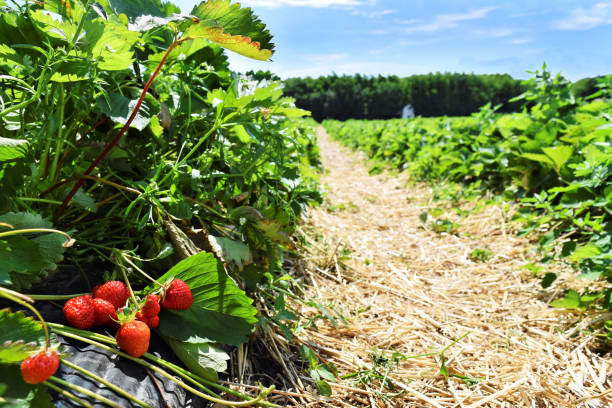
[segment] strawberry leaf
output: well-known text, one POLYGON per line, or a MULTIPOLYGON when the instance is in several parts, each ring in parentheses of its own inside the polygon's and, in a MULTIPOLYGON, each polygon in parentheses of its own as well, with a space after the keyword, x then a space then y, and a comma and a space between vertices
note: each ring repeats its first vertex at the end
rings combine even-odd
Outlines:
POLYGON ((4 138, 0 137, 0 163, 17 159, 25 157, 25 154, 28 142, 25 140, 12 139, 4 138))
POLYGON ((32 385, 25 383, 22 378, 19 367, 15 365, 4 365, 0 364, 0 388, 6 388, 0 398, 0 406, 10 408, 52 408, 56 405, 52 403, 46 386, 42 384, 32 385))
MULTIPOLYGON (((63 260, 64 246, 67 240, 64 236, 53 233, 33 233, 9 236, 0 239, 0 282, 16 289, 27 288, 38 281, 57 268, 57 263, 63 260)), ((12 212, 0 216, 0 224, 9 224, 15 230, 35 228, 52 228, 52 223, 44 219, 39 214, 21 212, 17 213, 12 212)), ((7 230, 9 228, 0 226, 0 232, 7 230)))
POLYGON ((245 266, 250 264, 254 261, 252 255, 248 246, 244 243, 226 238, 208 235, 208 240, 212 249, 219 258, 227 265, 231 267, 235 267, 241 272, 245 266))
POLYGON ((13 364, 20 363, 32 353, 40 349, 45 343, 45 335, 43 329, 42 324, 30 317, 25 316, 23 312, 12 313, 8 308, 0 310, 0 326, 2 329, 0 332, 0 363, 7 364, 13 364))
POLYGON ((199 253, 180 262, 158 280, 162 284, 174 278, 181 279, 187 283, 194 297, 194 304, 188 309, 183 311, 169 310, 164 309, 160 314, 160 320, 159 331, 165 336, 182 342, 195 343, 209 342, 234 345, 238 345, 245 342, 257 320, 254 315, 258 312, 252 305, 252 299, 248 298, 245 294, 227 274, 219 261, 210 253, 199 253))
POLYGON ((166 337, 165 339, 176 354, 187 367, 192 372, 210 380, 216 382, 218 378, 217 372, 224 372, 227 368, 227 360, 230 359, 229 355, 219 348, 207 342, 193 343, 183 342, 166 337))
POLYGON ((190 26, 184 34, 182 38, 188 39, 205 38, 225 48, 251 58, 264 61, 270 59, 274 51, 274 45, 271 41, 272 37, 265 25, 255 16, 250 8, 242 8, 239 3, 232 4, 230 0, 209 0, 201 3, 192 10, 191 14, 198 18, 200 21, 190 26))

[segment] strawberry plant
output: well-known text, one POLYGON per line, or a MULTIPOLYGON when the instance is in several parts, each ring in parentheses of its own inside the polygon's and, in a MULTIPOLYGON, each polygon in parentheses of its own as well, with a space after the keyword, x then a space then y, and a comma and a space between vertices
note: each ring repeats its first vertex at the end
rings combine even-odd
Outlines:
MULTIPOLYGON (((138 356, 122 341, 88 331, 95 324, 113 325, 126 314, 154 329, 198 378, 188 375, 186 370, 158 358, 152 367, 170 382, 173 377, 162 366, 201 386, 203 381, 214 382, 229 357, 219 346, 243 344, 256 327, 256 302, 269 302, 259 291, 274 291, 268 284, 281 274, 284 255, 295 247, 291 235, 305 207, 321 201, 312 167, 319 164, 312 126, 297 119, 308 114, 282 95, 282 88, 272 75, 232 73, 224 49, 258 60, 269 60, 274 51, 271 34, 251 10, 229 0, 204 0, 185 15, 174 5, 154 0, 123 2, 80 0, 53 0, 42 2, 0 2, 0 257, 0 285, 23 293, 44 290, 70 264, 81 278, 65 292, 32 297, 39 300, 66 300, 66 318, 73 328, 54 322, 51 329, 62 336, 118 354, 117 342, 129 352, 123 358, 138 356), (151 312, 150 296, 159 296, 156 313, 151 312)), ((43 384, 67 396, 72 386, 57 378, 43 384)), ((198 396, 212 396, 185 384, 178 384, 198 396)), ((2 372, 0 385, 9 383, 2 372)), ((224 389, 242 399, 247 396, 224 389)))

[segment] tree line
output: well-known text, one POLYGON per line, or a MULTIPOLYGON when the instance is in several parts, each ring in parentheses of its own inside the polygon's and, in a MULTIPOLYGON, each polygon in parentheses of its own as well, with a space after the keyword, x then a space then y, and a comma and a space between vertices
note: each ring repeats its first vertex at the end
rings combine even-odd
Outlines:
POLYGON ((501 105, 500 112, 511 112, 520 110, 520 103, 509 103, 510 99, 525 91, 522 81, 517 80, 506 74, 493 74, 483 75, 456 73, 431 73, 424 75, 415 75, 401 78, 397 76, 332 75, 315 78, 291 78, 284 81, 285 86, 284 93, 296 99, 297 106, 310 111, 316 120, 331 119, 343 120, 350 119, 386 119, 400 117, 403 107, 409 104, 414 108, 415 114, 426 117, 437 116, 465 116, 477 111, 482 106, 490 102, 494 106, 501 105))

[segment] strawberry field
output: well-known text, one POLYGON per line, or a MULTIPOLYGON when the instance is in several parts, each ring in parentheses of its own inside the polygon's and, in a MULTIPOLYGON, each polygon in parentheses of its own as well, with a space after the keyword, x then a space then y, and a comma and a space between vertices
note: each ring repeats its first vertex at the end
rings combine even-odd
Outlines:
MULTIPOLYGON (((523 223, 519 235, 529 235, 535 240, 543 262, 548 263, 556 259, 572 264, 581 276, 593 280, 609 281, 612 276, 612 128, 612 76, 600 80, 599 91, 585 99, 575 97, 570 90, 570 84, 559 75, 554 76, 544 67, 525 83, 529 90, 514 99, 524 101, 523 113, 496 115, 495 108, 489 104, 470 117, 419 118, 412 120, 325 122, 325 127, 334 138, 351 147, 362 150, 377 163, 385 163, 394 168, 406 171, 417 179, 430 181, 460 183, 474 194, 492 191, 508 200, 518 202, 521 207, 512 220, 523 223)), ((562 308, 608 310, 612 307, 612 288, 607 287, 602 291, 583 293, 572 290, 552 304, 562 308)), ((541 274, 543 287, 548 287, 557 279, 553 271, 541 274)), ((612 330, 612 321, 605 321, 605 327, 612 330)), ((429 214, 423 213, 423 220, 427 220, 429 214)), ((372 170, 376 172, 378 164, 374 164, 372 170)))
MULTIPOLYGON (((316 122, 284 92, 284 84, 268 71, 237 73, 229 63, 228 51, 248 61, 270 61, 276 51, 270 31, 251 9, 231 0, 203 0, 188 13, 160 0, 115 1, 101 0, 0 1, 0 406, 27 408, 49 407, 382 406, 566 406, 604 407, 609 400, 609 348, 612 331, 612 76, 599 78, 596 92, 579 98, 561 75, 552 75, 545 66, 522 84, 508 76, 431 75, 400 82, 462 111, 470 110, 425 87, 435 78, 459 95, 470 94, 468 87, 453 88, 453 78, 495 93, 472 92, 473 101, 499 99, 513 88, 526 92, 507 102, 507 109, 523 104, 518 113, 487 104, 471 116, 316 122), (354 155, 336 142, 362 153, 354 155)), ((331 109, 329 101, 351 99, 369 81, 398 93, 398 79, 334 77, 327 81, 339 85, 334 92, 316 89, 306 99, 331 109)), ((377 91, 362 99, 362 115, 396 111, 395 100, 377 91)))

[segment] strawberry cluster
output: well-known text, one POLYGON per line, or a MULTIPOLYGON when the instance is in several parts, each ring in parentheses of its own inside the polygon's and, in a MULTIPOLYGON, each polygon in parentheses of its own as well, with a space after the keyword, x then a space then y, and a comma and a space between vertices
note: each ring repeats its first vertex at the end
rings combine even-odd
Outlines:
MULTIPOLYGON (((64 305, 63 312, 68 323, 74 327, 85 330, 95 326, 109 325, 117 329, 116 336, 117 345, 124 351, 134 357, 140 357, 147 352, 150 340, 150 329, 159 326, 159 313, 162 305, 167 309, 178 310, 186 310, 195 302, 190 289, 186 283, 179 279, 175 279, 161 288, 161 299, 159 294, 149 294, 146 300, 132 307, 126 307, 130 294, 130 289, 121 281, 110 281, 93 288, 93 298, 90 294, 78 296, 68 300, 64 305)), ((20 366, 22 377, 27 384, 38 384, 44 382, 56 372, 60 363, 58 355, 54 350, 48 349, 48 345, 44 349, 30 356, 23 361, 20 366)))
POLYGON ((85 330, 95 326, 109 325, 114 328, 118 327, 117 320, 117 309, 123 307, 126 303, 129 297, 129 290, 123 282, 119 281, 110 281, 93 288, 93 299, 91 295, 84 295, 73 298, 67 301, 63 309, 64 315, 69 324, 74 327, 85 330))
POLYGON ((150 339, 150 329, 155 328, 159 325, 159 313, 162 306, 168 309, 177 310, 184 310, 189 308, 194 301, 191 291, 187 284, 181 279, 175 279, 161 287, 160 295, 153 293, 148 295, 145 301, 126 307, 130 294, 129 288, 121 281, 110 281, 93 288, 93 295, 84 295, 73 298, 67 301, 63 309, 66 319, 71 326, 85 330, 95 326, 108 325, 117 329, 116 338, 118 346, 127 353, 135 357, 140 357, 147 351, 150 339))

